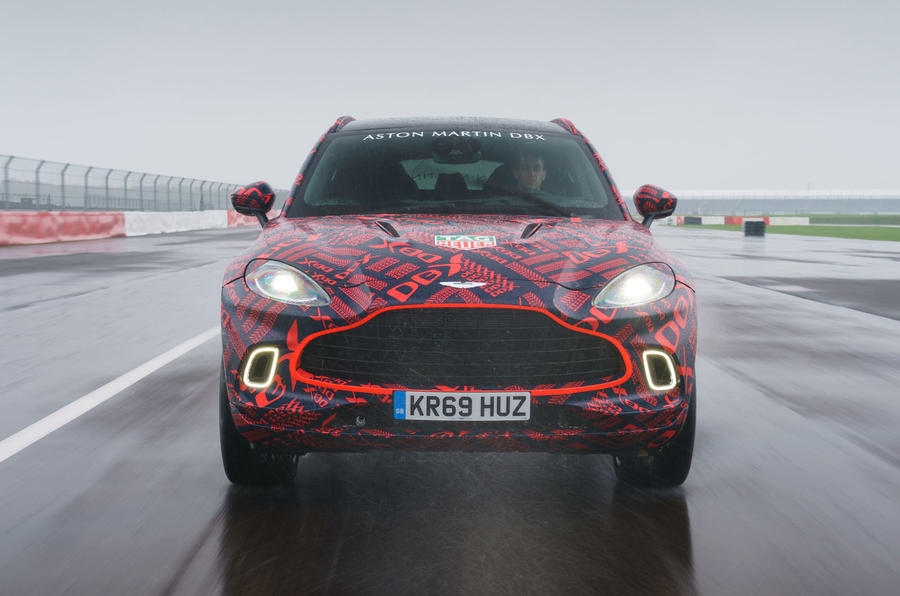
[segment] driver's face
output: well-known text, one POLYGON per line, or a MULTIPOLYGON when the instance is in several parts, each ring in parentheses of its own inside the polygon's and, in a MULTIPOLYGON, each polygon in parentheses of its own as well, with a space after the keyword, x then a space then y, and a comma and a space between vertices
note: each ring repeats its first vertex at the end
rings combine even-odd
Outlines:
POLYGON ((547 173, 542 158, 535 156, 524 156, 519 161, 513 172, 518 184, 519 191, 536 191, 540 190, 547 173))

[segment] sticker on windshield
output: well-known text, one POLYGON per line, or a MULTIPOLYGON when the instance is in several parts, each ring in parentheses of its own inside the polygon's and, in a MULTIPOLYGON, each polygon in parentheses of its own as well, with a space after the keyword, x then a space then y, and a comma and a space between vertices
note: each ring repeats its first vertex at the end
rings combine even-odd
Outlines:
POLYGON ((471 131, 467 130, 455 131, 397 131, 366 134, 362 139, 363 141, 393 139, 436 137, 453 138, 451 137, 480 138, 501 138, 520 139, 530 141, 546 141, 544 135, 535 133, 514 132, 504 131, 471 131))
POLYGON ((468 235, 436 235, 434 238, 434 245, 439 246, 464 250, 470 250, 496 246, 496 240, 494 236, 468 235))

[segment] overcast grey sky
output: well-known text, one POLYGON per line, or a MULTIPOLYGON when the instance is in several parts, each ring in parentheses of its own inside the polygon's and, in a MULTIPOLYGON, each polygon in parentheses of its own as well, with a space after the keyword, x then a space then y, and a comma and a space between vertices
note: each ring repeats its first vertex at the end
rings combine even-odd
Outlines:
POLYGON ((313 143, 336 116, 478 115, 543 119, 566 116, 587 133, 607 161, 622 190, 629 194, 642 182, 672 189, 900 188, 900 4, 896 2, 517 2, 235 2, 1 1, 0 153, 242 183, 261 178, 286 188, 313 143))

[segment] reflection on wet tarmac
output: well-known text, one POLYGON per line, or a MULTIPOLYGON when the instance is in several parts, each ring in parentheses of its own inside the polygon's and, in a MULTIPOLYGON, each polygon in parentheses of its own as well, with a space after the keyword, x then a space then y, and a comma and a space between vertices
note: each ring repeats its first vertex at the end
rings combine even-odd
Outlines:
MULTIPOLYGON (((900 518, 898 514, 900 434, 898 319, 867 314, 889 306, 897 276, 883 258, 900 252, 892 243, 768 237, 755 245, 730 234, 654 227, 654 233, 696 273, 700 308, 700 406, 694 469, 682 490, 640 493, 616 486, 608 457, 574 455, 430 453, 319 454, 305 457, 295 486, 275 491, 231 489, 223 475, 218 452, 215 394, 221 345, 212 340, 0 464, 0 594, 65 594, 494 593, 896 594, 900 579, 900 518), (791 261, 794 256, 832 262, 828 267, 791 261), (766 283, 739 283, 726 279, 737 275, 766 283), (758 253, 787 259, 757 259, 758 253)), ((2 352, 6 402, 0 422, 0 437, 7 437, 216 322, 220 279, 226 256, 252 241, 252 229, 203 240, 193 235, 129 239, 112 253, 142 250, 144 270, 99 270, 119 263, 117 255, 25 256, 0 263, 4 273, 6 306, 32 302, 27 308, 0 311, 0 324, 11 347, 2 352), (186 270, 180 264, 223 261, 186 270), (195 240, 180 247, 162 245, 183 239, 195 240), (150 293, 147 287, 181 290, 150 293)))
POLYGON ((615 483, 607 457, 599 456, 567 456, 536 454, 474 454, 382 453, 361 455, 310 455, 303 459, 297 485, 275 491, 231 488, 226 495, 219 561, 226 594, 266 594, 294 592, 422 594, 427 593, 473 594, 486 593, 601 593, 694 594, 689 511, 681 490, 650 492, 632 490, 615 483))

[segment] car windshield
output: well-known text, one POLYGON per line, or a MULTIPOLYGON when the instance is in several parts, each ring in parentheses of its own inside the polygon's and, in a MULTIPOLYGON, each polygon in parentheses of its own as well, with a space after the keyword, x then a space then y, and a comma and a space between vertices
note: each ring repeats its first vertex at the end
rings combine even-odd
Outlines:
POLYGON ((521 131, 411 130, 385 130, 337 134, 324 143, 300 186, 296 189, 288 217, 343 214, 388 213, 474 213, 576 216, 623 220, 624 216, 599 168, 582 141, 573 136, 521 131))

